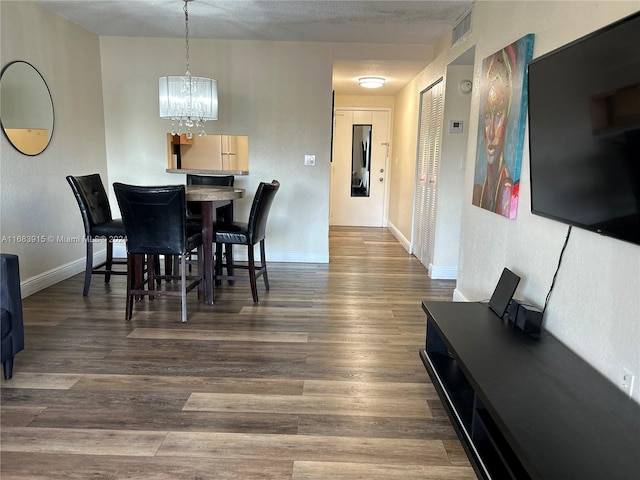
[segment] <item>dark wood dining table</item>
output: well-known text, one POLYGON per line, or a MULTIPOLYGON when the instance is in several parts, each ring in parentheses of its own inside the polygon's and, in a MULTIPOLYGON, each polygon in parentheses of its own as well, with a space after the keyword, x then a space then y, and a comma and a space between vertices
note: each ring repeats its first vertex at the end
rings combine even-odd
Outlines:
POLYGON ((215 213, 216 209, 228 204, 234 200, 244 197, 245 190, 233 187, 202 185, 186 185, 186 201, 201 202, 203 249, 204 279, 205 277, 205 301, 209 304, 214 305, 214 249, 213 245, 215 238, 215 234, 213 225, 215 217, 215 213))

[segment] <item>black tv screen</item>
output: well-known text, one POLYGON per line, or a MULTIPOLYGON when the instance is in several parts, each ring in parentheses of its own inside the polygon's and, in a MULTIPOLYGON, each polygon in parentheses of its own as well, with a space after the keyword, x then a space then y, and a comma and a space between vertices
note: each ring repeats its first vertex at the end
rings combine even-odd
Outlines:
POLYGON ((617 22, 531 61, 528 66, 528 107, 532 213, 640 245, 640 11, 617 22))

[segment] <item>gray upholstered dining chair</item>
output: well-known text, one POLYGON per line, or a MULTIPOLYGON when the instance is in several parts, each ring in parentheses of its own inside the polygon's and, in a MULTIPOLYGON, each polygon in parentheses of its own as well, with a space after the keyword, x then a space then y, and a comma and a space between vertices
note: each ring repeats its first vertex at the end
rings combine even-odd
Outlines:
POLYGON ((125 235, 124 223, 119 219, 113 219, 108 197, 99 174, 92 174, 83 176, 67 176, 66 178, 73 192, 78 204, 82 218, 85 232, 86 255, 85 276, 83 295, 88 296, 92 274, 100 274, 105 275, 105 283, 109 283, 111 275, 124 275, 128 273, 123 269, 114 269, 113 265, 126 265, 126 259, 113 259, 113 241, 117 239, 123 239, 125 235), (93 264, 93 243, 94 239, 106 239, 106 260, 96 265, 93 264))
POLYGON ((204 286, 202 262, 202 232, 192 232, 187 230, 185 189, 185 185, 151 186, 142 186, 128 185, 116 182, 113 186, 123 219, 127 238, 127 252, 128 266, 126 320, 132 319, 134 297, 147 295, 152 299, 156 296, 181 296, 181 322, 187 322, 187 293, 197 286, 200 297, 204 292, 204 286), (155 259, 159 255, 170 256, 180 258, 180 290, 173 289, 165 282, 166 287, 162 289, 155 289, 155 281, 158 276, 165 279, 173 278, 178 276, 155 275, 155 259), (188 254, 194 249, 198 250, 198 266, 197 275, 187 275, 186 267, 188 254), (145 256, 149 266, 146 270, 143 268, 145 256))
POLYGON ((215 224, 216 257, 220 258, 222 254, 222 246, 228 244, 243 245, 247 247, 248 253, 248 265, 242 265, 236 264, 231 256, 226 257, 227 275, 222 274, 220 267, 215 276, 216 280, 249 280, 254 303, 258 303, 257 278, 263 277, 266 290, 270 289, 268 278, 265 250, 265 240, 267 219, 272 203, 281 184, 274 179, 271 183, 261 182, 258 187, 254 198, 247 223, 235 222, 215 224), (260 265, 255 265, 254 248, 255 244, 260 244, 260 265), (239 276, 234 274, 235 269, 248 269, 248 276, 239 276))

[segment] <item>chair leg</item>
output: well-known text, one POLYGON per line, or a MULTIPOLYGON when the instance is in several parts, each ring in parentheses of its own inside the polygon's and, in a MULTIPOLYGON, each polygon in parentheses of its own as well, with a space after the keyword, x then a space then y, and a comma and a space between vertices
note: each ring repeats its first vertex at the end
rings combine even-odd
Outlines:
MULTIPOLYGON (((180 258, 181 257, 172 255, 172 257, 171 255, 173 265, 172 266, 172 270, 175 272, 179 272, 180 266, 180 258)), ((172 281, 176 281, 174 278, 172 281)))
POLYGON ((106 270, 105 277, 105 282, 107 285, 110 281, 113 262, 113 243, 111 239, 107 237, 106 254, 106 261, 105 266, 106 270))
MULTIPOLYGON (((171 276, 173 282, 177 281, 177 277, 172 272, 179 272, 180 266, 180 257, 176 255, 165 255, 165 276, 171 276)), ((189 271, 191 271, 191 266, 189 266, 189 271)))
POLYGON ((132 289, 134 289, 136 284, 136 278, 139 274, 137 271, 136 264, 138 260, 135 256, 131 254, 127 254, 127 281, 126 302, 125 320, 130 321, 132 317, 133 302, 134 298, 133 299, 132 289))
MULTIPOLYGON (((233 222, 234 208, 233 201, 226 205, 218 209, 218 216, 217 220, 223 223, 229 224, 233 222)), ((229 243, 225 245, 225 251, 227 271, 227 275, 230 277, 234 277, 233 254, 233 244, 229 243)), ((229 285, 234 285, 234 280, 229 279, 228 282, 229 285)))
MULTIPOLYGON (((160 263, 160 259, 159 255, 155 255, 153 256, 149 256, 149 264, 153 266, 153 270, 154 274, 153 276, 154 280, 155 278, 156 273, 158 276, 157 280, 156 280, 159 286, 161 284, 161 280, 160 276, 162 275, 160 263)), ((150 270, 151 272, 151 267, 150 270)))
POLYGON ((12 355, 11 357, 7 358, 3 364, 4 377, 6 381, 12 378, 12 372, 13 368, 14 358, 12 355))
POLYGON ((221 285, 221 280, 218 280, 217 277, 222 274, 222 257, 223 245, 216 242, 215 247, 215 254, 214 277, 214 285, 217 286, 221 285))
MULTIPOLYGON (((159 278, 156 281, 156 273, 160 277, 161 273, 159 266, 159 255, 148 255, 148 285, 147 289, 150 291, 154 291, 156 282, 160 285, 161 279, 159 278)), ((150 300, 154 300, 155 296, 151 293, 148 294, 150 300)), ((144 272, 142 278, 142 283, 141 288, 144 289, 144 272)))
POLYGON ((198 275, 200 279, 198 286, 198 299, 200 300, 204 299, 205 295, 205 285, 204 274, 203 251, 203 247, 198 245, 197 252, 197 261, 198 275))
POLYGON ((265 249, 265 241, 264 239, 260 241, 261 264, 261 268, 263 272, 263 276, 266 290, 269 290, 269 285, 267 269, 265 249))
MULTIPOLYGON (((233 254, 233 244, 224 244, 225 255, 224 253, 226 267, 227 271, 227 276, 231 277, 234 275, 233 254)), ((222 260, 223 244, 216 244, 216 268, 215 272, 216 276, 222 275, 222 260)), ((234 285, 234 281, 228 278, 228 285, 234 285)), ((216 286, 221 285, 221 280, 216 280, 216 286)))
POLYGON ((253 299, 254 303, 258 303, 258 298, 256 277, 255 270, 254 247, 253 245, 248 245, 248 265, 249 277, 253 299))
POLYGON ((92 238, 87 238, 86 243, 86 259, 85 278, 84 285, 83 296, 88 296, 91 280, 92 271, 93 267, 93 245, 92 238))
POLYGON ((165 255, 164 257, 165 269, 165 275, 168 276, 172 276, 174 269, 173 271, 174 256, 172 255, 165 255))
MULTIPOLYGON (((233 256, 233 244, 225 244, 226 265, 227 269, 227 275, 231 277, 234 275, 233 256)), ((235 282, 233 280, 229 280, 228 283, 230 285, 234 285, 235 282)))
MULTIPOLYGON (((148 258, 144 255, 134 255, 135 269, 134 268, 135 275, 131 278, 133 278, 132 288, 138 289, 142 289, 144 285, 144 279, 145 273, 149 267, 148 258)), ((144 296, 140 294, 133 294, 133 301, 140 301, 144 296)))
POLYGON ((181 283, 181 317, 182 323, 187 323, 187 317, 186 310, 187 306, 186 303, 187 299, 186 297, 187 293, 186 288, 187 288, 186 269, 186 265, 187 255, 186 253, 180 256, 181 263, 180 267, 181 283))

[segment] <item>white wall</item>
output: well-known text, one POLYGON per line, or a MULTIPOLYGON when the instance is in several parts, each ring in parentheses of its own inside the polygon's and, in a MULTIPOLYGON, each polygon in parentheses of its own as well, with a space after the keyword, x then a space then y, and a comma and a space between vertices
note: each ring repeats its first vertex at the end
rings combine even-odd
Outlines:
POLYGON ((3 238, 0 249, 4 253, 19 254, 23 297, 84 269, 85 245, 82 240, 84 230, 78 206, 65 178, 67 174, 77 175, 99 173, 107 180, 99 43, 98 37, 55 15, 31 2, 4 1, 0 3, 1 29, 1 63, 3 67, 13 60, 27 61, 38 69, 49 86, 54 104, 55 126, 50 145, 42 154, 32 157, 23 155, 15 150, 2 134, 0 142, 0 233, 3 238), (60 240, 60 236, 76 239, 79 243, 70 243, 60 240), (27 237, 38 241, 27 242, 27 237), (17 243, 13 237, 21 238, 17 243))
MULTIPOLYGON (((192 40, 190 44, 190 70, 193 75, 214 77, 218 82, 220 120, 207 124, 207 132, 214 133, 249 135, 249 176, 236 176, 236 186, 246 189, 246 199, 236 202, 235 215, 237 219, 247 217, 255 189, 260 181, 280 180, 281 186, 272 207, 267 228, 267 258, 271 261, 328 262, 328 199, 331 120, 331 51, 328 45, 304 43, 192 40), (316 167, 303 166, 304 154, 316 154, 316 167)), ((149 184, 185 183, 185 176, 166 173, 166 134, 170 128, 170 122, 158 118, 158 78, 165 75, 184 74, 184 39, 165 39, 100 37, 101 49, 107 149, 110 182, 149 184)))
MULTIPOLYGON (((545 327, 562 341, 617 385, 623 366, 640 376, 640 247, 574 228, 545 317, 545 327)), ((516 296, 542 307, 553 277, 568 227, 563 224, 532 215, 530 209, 528 136, 525 140, 517 220, 511 220, 471 205, 479 109, 478 92, 474 91, 472 97, 463 204, 459 268, 456 298, 463 300, 483 300, 488 298, 503 268, 508 267, 523 277, 516 296)), ((473 30, 467 39, 453 49, 449 49, 449 39, 443 39, 434 62, 418 76, 409 87, 414 95, 444 74, 446 65, 464 51, 475 45, 474 83, 478 84, 482 59, 528 33, 535 33, 534 58, 638 10, 640 2, 572 2, 488 1, 478 0, 474 7, 473 30)), ((640 402, 640 387, 636 385, 634 399, 640 402)))
POLYGON ((418 123, 420 100, 420 93, 427 85, 420 87, 420 75, 406 86, 396 97, 393 119, 392 138, 391 142, 392 148, 389 165, 389 189, 388 226, 403 246, 409 251, 412 240, 412 232, 415 186, 417 153, 418 123))

